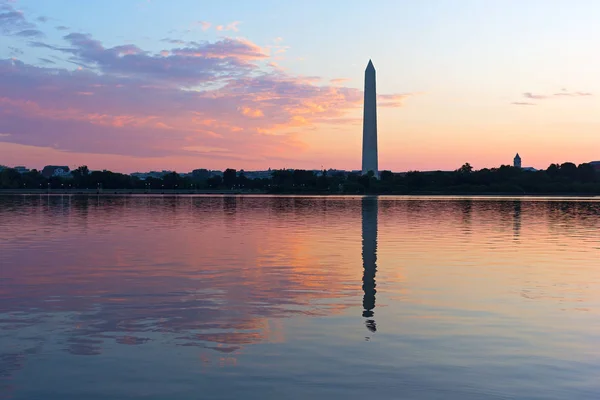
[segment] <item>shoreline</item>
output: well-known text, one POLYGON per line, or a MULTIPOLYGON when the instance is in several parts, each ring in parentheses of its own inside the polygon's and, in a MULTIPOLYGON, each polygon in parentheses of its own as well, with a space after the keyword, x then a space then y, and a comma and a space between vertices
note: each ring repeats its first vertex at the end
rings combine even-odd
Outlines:
POLYGON ((402 197, 471 197, 496 198, 500 197, 507 198, 515 197, 542 198, 554 197, 559 198, 569 197, 576 198, 600 198, 600 194, 582 193, 530 193, 482 192, 478 193, 474 192, 416 192, 404 194, 390 193, 375 193, 363 194, 359 193, 303 192, 271 193, 264 191, 220 190, 177 190, 173 189, 159 190, 129 189, 104 189, 99 191, 94 189, 0 189, 0 195, 37 195, 100 196, 146 196, 159 195, 163 196, 196 195, 211 195, 224 196, 228 195, 241 196, 318 196, 326 197, 337 196, 348 196, 352 197, 359 196, 402 197))
POLYGON ((94 189, 9 189, 0 189, 0 195, 70 195, 86 196, 130 195, 182 195, 207 194, 224 195, 255 194, 260 192, 243 191, 237 190, 193 190, 159 189, 155 190, 135 189, 104 189, 100 190, 94 189))

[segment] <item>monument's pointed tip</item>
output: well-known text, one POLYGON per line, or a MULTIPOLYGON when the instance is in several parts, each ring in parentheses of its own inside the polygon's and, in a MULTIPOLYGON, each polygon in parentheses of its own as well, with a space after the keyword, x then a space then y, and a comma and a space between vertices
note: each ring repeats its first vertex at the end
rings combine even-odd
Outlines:
POLYGON ((373 64, 371 59, 370 58, 367 66, 367 68, 374 68, 373 64))

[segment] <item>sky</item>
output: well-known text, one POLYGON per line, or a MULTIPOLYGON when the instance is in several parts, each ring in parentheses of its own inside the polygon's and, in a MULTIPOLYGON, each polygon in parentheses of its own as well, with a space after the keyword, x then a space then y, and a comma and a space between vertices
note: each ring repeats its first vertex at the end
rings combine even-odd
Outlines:
POLYGON ((276 0, 201 1, 195 0, 0 0, 0 165, 38 167, 54 164, 127 172, 155 170, 189 171, 196 169, 330 168, 360 170, 364 69, 371 58, 377 71, 379 158, 380 170, 454 170, 467 161, 477 169, 509 164, 518 151, 525 165, 544 169, 551 163, 600 161, 600 44, 600 2, 593 0, 507 0, 503 1, 451 0, 404 1, 306 0, 299 2, 276 0))

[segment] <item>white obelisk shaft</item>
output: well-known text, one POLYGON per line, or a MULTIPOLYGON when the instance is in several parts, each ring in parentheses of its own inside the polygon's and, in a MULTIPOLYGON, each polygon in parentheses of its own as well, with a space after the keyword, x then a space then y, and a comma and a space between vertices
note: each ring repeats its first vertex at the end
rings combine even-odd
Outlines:
POLYGON ((364 104, 363 127, 362 171, 362 174, 366 174, 372 170, 376 178, 379 176, 378 171, 378 157, 377 134, 376 82, 376 71, 370 59, 365 72, 364 104))

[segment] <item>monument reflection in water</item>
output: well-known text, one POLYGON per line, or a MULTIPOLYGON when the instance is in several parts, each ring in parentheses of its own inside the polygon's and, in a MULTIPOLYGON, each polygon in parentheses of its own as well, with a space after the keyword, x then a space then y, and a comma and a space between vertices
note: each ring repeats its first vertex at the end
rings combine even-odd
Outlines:
POLYGON ((376 276, 377 246, 378 202, 378 197, 364 197, 362 200, 362 250, 363 272, 362 286, 364 294, 363 299, 363 317, 367 318, 366 323, 367 328, 372 332, 376 332, 376 323, 374 319, 375 299, 376 291, 375 274, 376 276))

